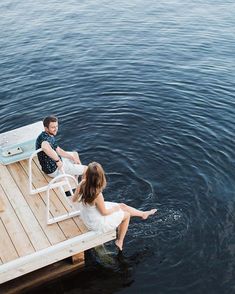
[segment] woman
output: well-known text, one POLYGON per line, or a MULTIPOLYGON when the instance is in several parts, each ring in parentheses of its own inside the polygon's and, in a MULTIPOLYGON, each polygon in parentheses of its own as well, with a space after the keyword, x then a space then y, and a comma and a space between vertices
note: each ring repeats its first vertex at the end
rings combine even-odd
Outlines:
POLYGON ((123 246, 123 242, 129 225, 130 217, 136 216, 141 218, 146 219, 157 211, 156 209, 145 211, 138 210, 123 203, 118 204, 118 203, 104 201, 102 192, 106 186, 106 180, 103 168, 99 163, 93 162, 88 165, 88 166, 83 179, 77 188, 72 199, 74 202, 79 200, 80 204, 81 217, 84 223, 88 229, 97 231, 106 232, 110 230, 118 228, 118 233, 115 245, 122 251, 123 246))

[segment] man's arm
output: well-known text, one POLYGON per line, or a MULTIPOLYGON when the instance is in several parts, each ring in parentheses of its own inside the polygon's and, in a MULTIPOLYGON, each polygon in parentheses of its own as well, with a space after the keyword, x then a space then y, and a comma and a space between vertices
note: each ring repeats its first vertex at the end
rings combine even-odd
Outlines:
POLYGON ((78 185, 76 189, 72 198, 72 202, 74 202, 78 201, 81 195, 80 196, 80 191, 81 185, 83 182, 82 180, 78 185))
POLYGON ((81 164, 78 154, 76 157, 75 154, 68 152, 67 152, 58 146, 56 149, 56 152, 61 156, 69 159, 73 161, 75 162, 73 163, 80 164, 81 164))
POLYGON ((60 168, 61 168, 63 164, 62 163, 62 162, 59 157, 56 151, 52 149, 52 148, 48 142, 47 141, 43 141, 41 145, 41 147, 43 151, 44 152, 53 160, 55 161, 59 169, 60 168))

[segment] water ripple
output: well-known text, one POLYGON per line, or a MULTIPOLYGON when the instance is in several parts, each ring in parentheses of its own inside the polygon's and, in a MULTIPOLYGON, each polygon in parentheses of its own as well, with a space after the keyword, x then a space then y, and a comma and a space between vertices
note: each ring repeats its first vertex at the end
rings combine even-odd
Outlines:
MULTIPOLYGON (((158 1, 114 1, 100 0, 91 2, 70 0, 65 3, 57 0, 47 1, 42 0, 25 2, 2 0, 0 4, 1 15, 0 22, 0 64, 1 68, 0 91, 1 132, 35 122, 52 113, 58 116, 60 120, 58 139, 61 147, 68 150, 77 150, 85 164, 95 160, 103 165, 107 173, 108 185, 104 196, 109 200, 124 202, 142 209, 158 207, 158 213, 144 222, 137 219, 131 221, 126 240, 126 250, 134 256, 130 267, 135 267, 134 280, 128 291, 143 293, 234 293, 233 279, 234 259, 235 205, 234 201, 235 177, 234 128, 235 112, 235 74, 234 65, 235 59, 233 42, 234 34, 234 1, 180 1, 176 0, 158 1), (143 256, 140 267, 138 256, 143 256)), ((97 293, 97 281, 83 289, 97 293)), ((111 288, 110 292, 114 292, 114 282, 117 276, 112 273, 109 277, 111 288)), ((125 290, 121 282, 117 290, 125 290)), ((75 284, 72 291, 76 291, 80 286, 75 284)), ((54 285, 57 292, 59 285, 54 285)))

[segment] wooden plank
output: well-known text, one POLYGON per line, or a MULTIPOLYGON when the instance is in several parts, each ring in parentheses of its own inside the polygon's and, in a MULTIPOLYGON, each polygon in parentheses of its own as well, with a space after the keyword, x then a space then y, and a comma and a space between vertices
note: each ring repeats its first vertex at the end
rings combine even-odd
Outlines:
MULTIPOLYGON (((0 242, 0 255, 1 259, 4 263, 15 259, 18 258, 18 255, 12 242, 7 232, 1 219, 0 220, 0 237, 1 235, 0 242)), ((0 266, 1 268, 3 265, 0 266)))
POLYGON ((6 166, 1 165, 0 172, 0 181, 5 192, 11 204, 14 209, 16 214, 20 220, 35 249, 38 250, 48 247, 50 244, 47 238, 39 224, 35 218, 32 212, 24 198, 21 192, 17 186, 14 180, 11 176, 6 166))
POLYGON ((72 263, 74 264, 78 264, 84 262, 85 262, 85 257, 84 252, 80 252, 82 253, 79 253, 75 255, 72 256, 72 263))
POLYGON ((38 251, 33 254, 23 257, 18 258, 17 260, 9 262, 0 266, 0 284, 30 272, 56 262, 63 259, 107 242, 112 240, 116 238, 116 232, 112 231, 105 233, 100 233, 92 231, 81 235, 65 241, 45 249, 38 251))
POLYGON ((3 212, 5 209, 5 205, 1 196, 0 194, 0 212, 3 212))
POLYGON ((31 195, 29 195, 28 184, 28 178, 24 170, 20 164, 21 163, 14 163, 10 165, 7 167, 18 186, 24 196, 24 197, 31 209, 37 219, 39 223, 49 240, 51 244, 55 244, 59 242, 63 241, 66 239, 62 231, 58 225, 59 224, 55 224, 48 226, 46 223, 46 216, 45 209, 46 211, 46 206, 39 194, 31 195))
POLYGON ((1 185, 0 186, 0 195, 4 198, 5 206, 5 211, 1 214, 1 218, 8 233, 20 257, 34 252, 35 251, 30 241, 28 236, 25 231, 22 225, 10 203, 1 185))
POLYGON ((55 263, 40 269, 19 277, 13 280, 7 282, 1 285, 0 286, 0 293, 8 294, 25 293, 25 291, 28 293, 32 293, 35 288, 41 285, 44 285, 50 281, 58 279, 75 271, 81 270, 84 266, 84 262, 79 263, 75 264, 71 264, 70 258, 68 258, 55 263))
POLYGON ((83 222, 80 217, 74 217, 74 220, 82 233, 84 233, 88 232, 88 230, 84 223, 83 222))
MULTIPOLYGON (((79 228, 72 219, 68 219, 58 223, 63 232, 66 237, 67 238, 71 238, 81 234, 81 232, 79 228)), ((51 192, 51 198, 50 196, 51 204, 51 212, 54 217, 63 214, 67 212, 67 211, 56 194, 52 191, 51 192)), ((39 169, 35 164, 36 163, 32 163, 32 168, 33 182, 36 187, 44 186, 48 184, 47 180, 39 169)), ((20 162, 20 163, 28 175, 28 161, 25 160, 20 162)), ((42 197, 46 203, 46 194, 47 193, 44 192, 40 193, 42 197)))

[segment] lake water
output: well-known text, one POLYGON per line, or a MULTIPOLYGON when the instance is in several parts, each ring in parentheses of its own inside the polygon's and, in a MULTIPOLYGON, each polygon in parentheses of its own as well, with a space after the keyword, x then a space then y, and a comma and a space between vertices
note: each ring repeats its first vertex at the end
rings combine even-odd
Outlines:
MULTIPOLYGON (((86 164, 94 160, 102 163, 107 173, 109 183, 105 195, 108 200, 125 202, 142 209, 158 207, 158 214, 144 222, 133 219, 130 225, 125 245, 125 260, 115 260, 115 266, 102 262, 98 265, 89 267, 82 273, 77 273, 33 291, 39 293, 127 293, 192 294, 207 293, 214 294, 235 294, 235 137, 235 2, 227 0, 153 0, 109 1, 41 0, 33 1, 1 0, 0 5, 0 70, 0 133, 43 119, 48 113, 57 115, 60 121, 59 140, 61 147, 68 150, 75 149, 79 151, 82 161, 86 164)), ((112 243, 107 247, 112 251, 112 243)))

